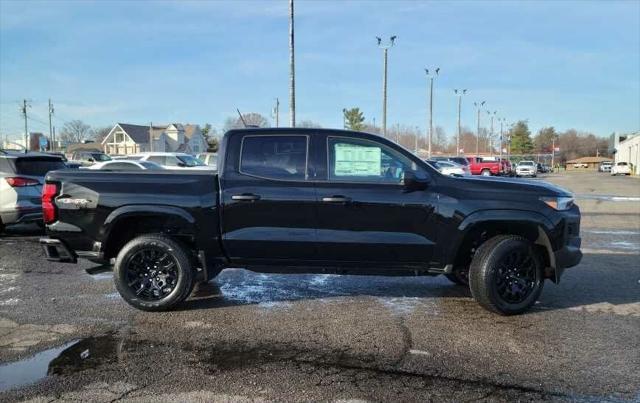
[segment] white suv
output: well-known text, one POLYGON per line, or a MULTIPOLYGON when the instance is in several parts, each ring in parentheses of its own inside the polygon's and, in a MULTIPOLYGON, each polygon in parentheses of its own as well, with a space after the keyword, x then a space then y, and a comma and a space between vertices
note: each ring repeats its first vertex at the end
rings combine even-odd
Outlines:
POLYGON ((516 171, 516 176, 527 176, 536 177, 537 175, 537 164, 533 161, 522 161, 517 164, 516 171))
POLYGON ((612 176, 619 175, 630 175, 631 173, 630 167, 628 163, 626 162, 617 162, 611 169, 611 174, 612 176))
POLYGON ((150 161, 158 164, 168 169, 183 169, 204 170, 208 170, 212 169, 203 163, 203 162, 189 154, 183 153, 161 152, 146 152, 128 156, 127 159, 136 159, 142 161, 150 161))

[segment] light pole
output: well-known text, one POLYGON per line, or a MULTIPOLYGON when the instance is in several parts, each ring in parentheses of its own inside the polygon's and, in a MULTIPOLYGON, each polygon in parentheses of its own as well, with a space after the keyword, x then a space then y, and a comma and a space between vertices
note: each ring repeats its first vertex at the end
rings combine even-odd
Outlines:
POLYGON ((480 128, 480 112, 482 107, 486 102, 487 101, 482 101, 480 102, 474 102, 474 105, 477 109, 477 128, 476 149, 476 157, 480 156, 479 155, 479 148, 480 128))
POLYGON ((458 96, 458 132, 456 142, 456 156, 459 156, 460 148, 461 126, 461 108, 462 96, 466 94, 467 90, 468 89, 454 89, 454 93, 458 96))
POLYGON ((502 160, 503 146, 503 123, 505 122, 505 118, 498 118, 498 120, 500 123, 500 133, 499 152, 500 160, 502 160))
POLYGON ((382 39, 380 37, 376 37, 378 47, 383 50, 383 71, 384 69, 383 78, 383 99, 382 122, 382 133, 386 138, 387 104, 387 82, 388 60, 388 49, 394 46, 397 36, 394 35, 389 38, 389 42, 385 44, 382 43, 382 39))
POLYGON ((490 132, 488 138, 487 145, 489 149, 490 155, 493 156, 493 146, 494 126, 494 118, 497 113, 497 111, 492 111, 494 112, 487 111, 487 113, 490 117, 490 132))
POLYGON ((345 108, 342 109, 343 115, 343 129, 346 129, 346 115, 347 109, 345 108))
POLYGON ((294 40, 294 0, 289 0, 289 17, 290 21, 289 28, 289 50, 290 62, 289 93, 290 115, 290 126, 295 128, 295 63, 294 40))
MULTIPOLYGON (((439 67, 434 70, 436 75, 430 74, 429 69, 425 68, 425 72, 428 78, 430 83, 429 92, 429 118, 428 141, 428 157, 431 158, 432 152, 433 123, 433 88, 434 78, 439 75, 440 68, 439 67)), ((416 149, 417 147, 417 140, 416 142, 416 149)))

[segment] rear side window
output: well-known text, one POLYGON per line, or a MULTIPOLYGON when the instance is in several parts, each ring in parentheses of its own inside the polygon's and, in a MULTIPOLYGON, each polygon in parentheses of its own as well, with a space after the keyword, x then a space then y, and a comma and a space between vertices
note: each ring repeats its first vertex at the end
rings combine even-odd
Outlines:
POLYGON ((142 169, 135 164, 122 162, 120 163, 114 163, 106 164, 104 168, 106 169, 119 170, 138 170, 142 169))
POLYGON ((7 173, 13 173, 13 168, 10 163, 8 158, 0 158, 0 172, 7 173))
POLYGON ((165 157, 163 156, 150 156, 147 160, 161 165, 165 165, 165 157))
POLYGON ((247 136, 243 138, 241 150, 240 169, 241 173, 265 178, 283 180, 305 180, 307 167, 307 136, 279 136, 247 136))
POLYGON ((33 158, 18 158, 15 163, 16 169, 16 173, 20 175, 39 176, 45 176, 50 171, 63 169, 67 168, 61 159, 31 157, 33 158))

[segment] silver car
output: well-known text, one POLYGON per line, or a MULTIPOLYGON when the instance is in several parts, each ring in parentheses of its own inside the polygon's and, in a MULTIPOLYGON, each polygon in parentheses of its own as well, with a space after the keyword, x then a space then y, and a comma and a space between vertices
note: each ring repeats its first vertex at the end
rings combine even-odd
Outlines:
POLYGON ((0 232, 6 225, 31 222, 42 223, 41 194, 44 178, 47 172, 66 168, 65 164, 59 156, 42 153, 28 152, 29 153, 6 151, 0 150, 0 232))

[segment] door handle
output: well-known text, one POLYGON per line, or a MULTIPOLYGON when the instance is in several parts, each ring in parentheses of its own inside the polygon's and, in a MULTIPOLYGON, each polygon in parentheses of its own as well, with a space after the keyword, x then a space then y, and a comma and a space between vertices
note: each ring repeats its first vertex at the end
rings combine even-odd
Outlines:
POLYGON ((351 201, 351 198, 343 196, 339 196, 335 195, 337 196, 323 197, 322 200, 323 202, 330 203, 346 203, 351 201))
POLYGON ((260 197, 259 195, 251 194, 243 194, 239 195, 234 195, 232 196, 232 200, 241 201, 255 201, 260 199, 260 197))

